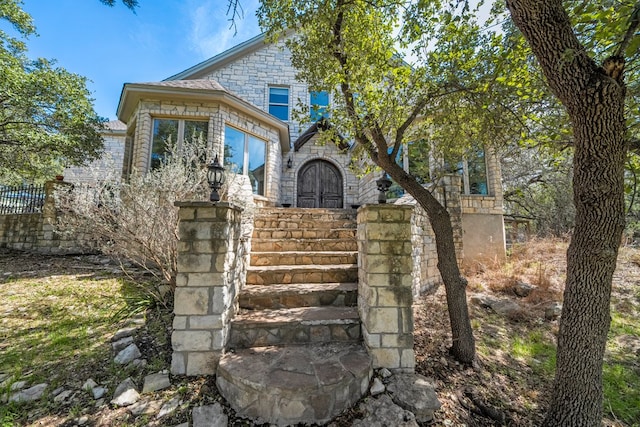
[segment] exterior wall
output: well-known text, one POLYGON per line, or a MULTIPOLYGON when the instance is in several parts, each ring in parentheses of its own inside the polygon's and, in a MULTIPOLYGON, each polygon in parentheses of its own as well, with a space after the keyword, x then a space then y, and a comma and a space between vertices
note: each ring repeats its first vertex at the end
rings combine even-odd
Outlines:
POLYGON ((266 163, 266 185, 265 196, 254 196, 261 204, 274 205, 280 200, 280 178, 282 166, 282 154, 278 130, 224 104, 206 104, 193 102, 144 100, 140 102, 128 122, 134 124, 136 130, 130 130, 128 134, 134 134, 130 141, 133 146, 133 155, 132 170, 139 172, 148 170, 150 162, 151 142, 154 118, 169 118, 191 120, 209 120, 208 145, 223 158, 224 134, 225 125, 230 125, 266 141, 267 152, 266 163))
POLYGON ((299 170, 309 161, 319 159, 327 160, 339 169, 342 174, 343 182, 344 208, 348 208, 352 205, 360 204, 358 195, 359 187, 358 179, 350 169, 351 155, 351 151, 340 152, 339 148, 333 143, 319 144, 317 137, 313 137, 296 152, 291 151, 286 158, 283 158, 283 162, 281 185, 281 203, 291 203, 292 206, 297 207, 297 179, 299 170), (293 165, 291 169, 287 168, 286 164, 289 157, 292 159, 293 165))
POLYGON ((74 183, 99 182, 109 179, 119 179, 123 167, 125 140, 125 131, 119 132, 111 132, 103 134, 104 142, 104 153, 101 158, 96 160, 87 166, 78 166, 66 168, 63 173, 66 181, 74 183))
POLYGON ((83 251, 78 245, 78 240, 84 236, 69 236, 61 235, 55 232, 55 226, 59 214, 56 210, 54 192, 57 185, 65 185, 58 182, 50 181, 45 184, 45 202, 41 213, 0 215, 0 247, 22 250, 27 250, 42 253, 79 253, 83 251))
POLYGON ((297 106, 300 99, 306 106, 309 102, 309 94, 307 85, 296 80, 296 71, 291 63, 291 55, 288 49, 284 46, 284 42, 281 40, 274 44, 266 44, 259 49, 248 54, 234 61, 214 70, 205 77, 216 81, 232 93, 268 113, 268 86, 280 86, 289 88, 289 121, 284 121, 290 125, 290 136, 292 141, 297 139, 301 132, 301 126, 292 117, 292 110, 297 106))
POLYGON ((487 174, 489 195, 461 195, 462 221, 464 253, 465 263, 476 259, 497 258, 502 260, 506 258, 506 248, 503 217, 503 198, 500 163, 494 153, 487 149, 487 174))

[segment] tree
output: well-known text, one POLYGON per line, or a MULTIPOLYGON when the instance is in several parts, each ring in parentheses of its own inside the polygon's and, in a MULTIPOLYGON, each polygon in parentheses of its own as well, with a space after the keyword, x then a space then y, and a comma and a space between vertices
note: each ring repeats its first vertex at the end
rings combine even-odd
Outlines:
MULTIPOLYGON (((81 164, 99 157, 103 143, 100 133, 103 121, 94 111, 85 78, 54 66, 53 62, 44 59, 30 60, 26 57, 26 47, 23 41, 10 36, 5 31, 0 31, 0 177, 4 182, 19 181, 26 179, 44 179, 60 172, 64 166, 81 164)), ((6 19, 23 38, 35 34, 35 29, 31 17, 20 8, 20 0, 5 0, 0 3, 0 19, 6 19)))
MULTIPOLYGON (((600 5, 580 2, 592 15, 592 26, 608 28, 620 37, 613 48, 590 52, 579 39, 562 0, 507 0, 507 6, 516 25, 522 32, 539 62, 550 88, 565 107, 573 126, 574 153, 573 168, 573 191, 576 210, 576 224, 567 255, 567 275, 562 316, 559 330, 556 374, 551 403, 545 422, 547 426, 594 426, 602 424, 602 364, 610 320, 610 293, 624 221, 624 167, 628 145, 628 136, 625 118, 625 56, 636 54, 638 37, 637 33, 640 17, 640 4, 622 1, 617 7, 624 6, 628 13, 625 20, 616 15, 598 16, 600 5), (593 57, 604 55, 600 66, 593 57), (626 28, 618 32, 623 22, 626 28)), ((596 40, 592 39, 592 47, 597 46, 596 40)))

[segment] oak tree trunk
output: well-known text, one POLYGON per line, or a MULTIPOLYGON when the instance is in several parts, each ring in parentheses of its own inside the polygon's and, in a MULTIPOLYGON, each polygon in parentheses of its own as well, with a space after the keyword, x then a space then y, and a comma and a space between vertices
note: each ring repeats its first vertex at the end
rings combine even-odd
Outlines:
POLYGON ((624 225, 624 198, 623 178, 626 149, 624 110, 625 91, 620 64, 617 72, 597 66, 577 40, 561 0, 508 0, 507 4, 516 25, 521 30, 539 61, 550 87, 566 108, 572 121, 574 137, 573 188, 576 211, 575 227, 567 255, 567 276, 558 341, 556 373, 551 403, 545 422, 545 426, 601 426, 603 406, 602 379, 602 365, 610 319, 610 298, 613 273, 615 269, 619 245, 624 225))
POLYGON ((404 189, 415 198, 421 207, 425 209, 435 236, 439 270, 445 287, 448 311, 452 334, 452 346, 449 351, 455 359, 462 363, 469 365, 475 361, 475 342, 469 316, 466 292, 467 280, 461 273, 457 262, 452 225, 450 215, 444 206, 426 189, 394 162, 386 163, 379 165, 404 189))

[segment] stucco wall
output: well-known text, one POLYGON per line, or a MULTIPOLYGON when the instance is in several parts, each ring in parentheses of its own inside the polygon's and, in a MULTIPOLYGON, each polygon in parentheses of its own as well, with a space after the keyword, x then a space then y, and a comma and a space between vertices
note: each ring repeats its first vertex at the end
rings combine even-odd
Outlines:
POLYGON ((503 260, 506 256, 504 227, 502 214, 463 213, 462 218, 463 239, 464 253, 464 261, 468 262, 476 260, 496 259, 503 260))

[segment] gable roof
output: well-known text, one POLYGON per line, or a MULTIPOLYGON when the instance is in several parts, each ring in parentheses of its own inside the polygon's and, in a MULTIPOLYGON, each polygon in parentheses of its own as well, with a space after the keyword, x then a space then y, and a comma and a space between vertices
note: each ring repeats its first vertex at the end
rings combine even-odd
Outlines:
MULTIPOLYGON (((332 127, 328 121, 324 119, 321 119, 316 122, 303 133, 300 135, 293 145, 296 152, 316 135, 322 131, 330 129, 332 127)), ((337 145, 340 151, 345 151, 351 147, 342 136, 338 135, 337 145)))
POLYGON ((211 72, 211 70, 220 67, 236 60, 241 57, 246 55, 259 49, 265 45, 265 33, 262 33, 219 54, 214 56, 191 67, 164 80, 165 81, 202 78, 211 72))
POLYGON ((117 110, 117 117, 124 122, 129 119, 140 101, 144 98, 148 98, 156 100, 174 100, 208 102, 221 102, 230 106, 273 127, 278 130, 280 142, 283 152, 288 152, 290 139, 288 124, 262 110, 229 91, 216 81, 208 79, 196 79, 194 80, 177 80, 157 82, 137 83, 127 83, 123 86, 117 110))

